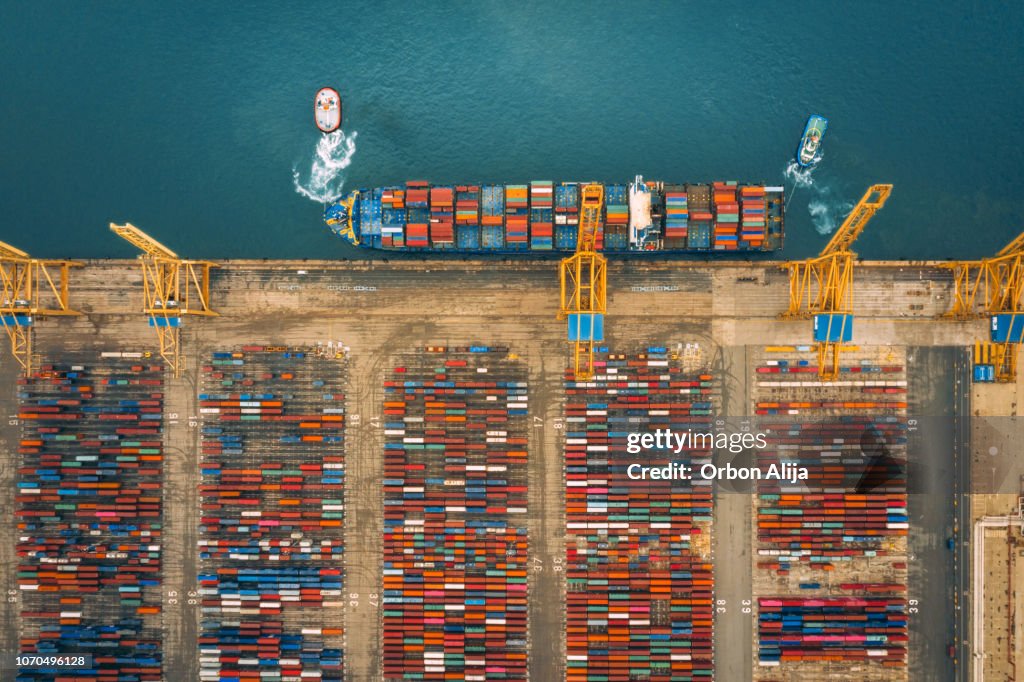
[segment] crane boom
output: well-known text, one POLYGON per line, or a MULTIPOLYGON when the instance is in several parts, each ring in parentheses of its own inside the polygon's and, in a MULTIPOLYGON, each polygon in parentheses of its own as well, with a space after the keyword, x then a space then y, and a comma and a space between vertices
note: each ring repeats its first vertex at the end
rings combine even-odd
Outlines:
POLYGON ((55 259, 34 259, 25 252, 7 243, 0 241, 0 321, 9 338, 12 355, 22 367, 26 376, 31 375, 33 368, 32 341, 34 318, 49 316, 67 316, 81 314, 71 308, 69 302, 69 290, 70 268, 82 266, 79 262, 55 259))
POLYGON ((568 340, 574 347, 574 371, 577 380, 586 381, 593 377, 594 344, 603 340, 603 325, 606 308, 606 287, 607 265, 605 257, 596 250, 597 236, 601 223, 601 212, 603 207, 604 189, 600 184, 592 183, 582 186, 580 214, 575 255, 563 259, 560 264, 560 285, 561 301, 558 318, 568 321, 568 340))
POLYGON ((15 247, 4 242, 0 241, 0 257, 6 260, 25 259, 30 259, 29 255, 25 252, 15 247))
POLYGON ((576 253, 596 253, 596 240, 597 232, 600 226, 600 215, 603 205, 604 190, 601 184, 587 184, 582 189, 580 218, 576 249, 576 253))
POLYGON ((1024 274, 1022 260, 1024 256, 1024 231, 992 257, 976 261, 955 261, 942 264, 942 268, 952 270, 954 274, 954 306, 943 316, 964 320, 989 314, 1024 310, 1024 274))
POLYGON ((179 260, 177 254, 130 223, 123 225, 118 225, 111 223, 110 228, 113 232, 138 248, 147 255, 156 258, 164 258, 172 260, 179 260))
POLYGON ((123 225, 111 223, 110 228, 113 232, 141 250, 139 258, 143 276, 143 312, 147 317, 150 325, 157 330, 160 354, 176 377, 180 376, 185 356, 181 349, 181 327, 184 315, 216 316, 210 305, 210 270, 219 266, 211 262, 180 259, 176 253, 130 223, 123 225))
POLYGON ((1013 320, 1018 314, 1024 314, 1024 231, 992 257, 976 261, 956 261, 944 263, 942 267, 953 271, 954 294, 952 308, 942 316, 959 320, 965 320, 988 315, 993 317, 993 333, 1000 322, 1009 326, 1004 337, 979 344, 975 351, 975 364, 993 365, 994 380, 1002 382, 1016 381, 1018 351, 1021 340, 1013 320))
POLYGON ((1024 254, 1024 232, 1022 232, 997 253, 996 258, 1002 258, 1008 256, 1024 254))
POLYGON ((893 186, 889 184, 878 184, 870 187, 850 213, 820 255, 804 260, 785 263, 782 267, 789 271, 790 289, 789 306, 782 318, 800 318, 815 317, 815 337, 817 342, 819 377, 826 381, 836 380, 840 370, 839 356, 843 342, 852 337, 853 307, 853 277, 856 254, 850 249, 874 214, 885 205, 893 186))
POLYGON ((848 215, 819 256, 823 257, 835 253, 850 251, 851 247, 875 213, 883 207, 892 191, 892 184, 877 184, 870 187, 848 215))

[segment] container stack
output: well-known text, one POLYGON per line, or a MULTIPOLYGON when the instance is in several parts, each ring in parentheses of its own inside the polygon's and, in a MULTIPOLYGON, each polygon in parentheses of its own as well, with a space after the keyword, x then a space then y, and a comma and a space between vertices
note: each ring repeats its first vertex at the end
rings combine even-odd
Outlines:
POLYGON ((553 246, 553 183, 549 181, 532 181, 530 189, 531 222, 530 229, 530 250, 551 250, 553 246))
MULTIPOLYGON (((823 417, 819 414, 772 423, 764 423, 762 429, 768 437, 769 448, 759 452, 759 463, 765 468, 773 463, 784 462, 807 469, 813 492, 788 492, 787 485, 764 482, 760 485, 758 515, 759 565, 785 573, 796 563, 803 562, 825 570, 834 570, 837 564, 858 558, 886 555, 884 539, 906 536, 908 527, 905 465, 906 425, 904 420, 891 416, 861 416, 823 417), (863 452, 864 442, 886 443, 886 460, 866 461, 863 452)), ((845 410, 883 408, 841 408, 845 410)))
POLYGON ((766 249, 781 248, 784 240, 785 192, 785 188, 781 186, 765 186, 765 204, 766 240, 761 248, 766 249))
POLYGON ((655 468, 677 460, 696 467, 711 461, 709 450, 684 451, 680 455, 649 450, 642 455, 627 454, 627 437, 630 432, 652 432, 657 429, 710 431, 717 392, 712 375, 687 374, 663 347, 653 347, 634 356, 597 354, 595 378, 585 383, 575 383, 571 369, 566 374, 565 466, 567 535, 566 594, 567 676, 568 681, 652 679, 667 680, 708 679, 712 678, 713 580, 710 560, 711 486, 671 480, 630 480, 626 468, 637 460, 655 468))
POLYGON ((215 352, 203 371, 203 389, 199 397, 202 430, 200 499, 202 512, 199 543, 200 647, 201 680, 309 678, 342 682, 342 615, 344 483, 345 372, 343 362, 313 349, 292 350, 251 346, 234 351, 215 352))
POLYGON ((629 220, 628 193, 628 186, 624 184, 610 184, 605 186, 605 209, 604 244, 601 248, 612 250, 624 250, 629 248, 629 241, 628 224, 629 220))
POLYGON ((440 249, 449 249, 454 247, 454 188, 435 186, 430 189, 430 240, 433 247, 440 249))
POLYGON ((574 250, 576 246, 579 217, 579 185, 575 183, 562 183, 555 188, 555 245, 558 250, 574 250))
POLYGON ((406 219, 405 242, 405 248, 428 248, 430 244, 428 230, 430 222, 429 205, 429 191, 427 182, 415 181, 407 181, 406 197, 407 215, 406 219))
POLYGON ((528 234, 529 205, 528 198, 528 187, 524 185, 507 185, 505 195, 506 210, 505 229, 505 246, 510 249, 517 250, 525 250, 529 249, 528 234))
POLYGON ((733 181, 713 183, 713 192, 715 213, 714 230, 714 250, 734 250, 738 249, 739 204, 737 200, 737 183, 733 181))
POLYGON ((696 249, 710 249, 713 221, 711 198, 711 188, 707 185, 686 185, 687 199, 689 214, 689 220, 687 240, 687 248, 696 249))
POLYGON ((804 379, 818 372, 811 359, 767 359, 756 368, 759 396, 754 405, 769 446, 758 452, 758 462, 763 468, 783 462, 808 469, 808 484, 794 487, 778 481, 760 481, 757 517, 759 567, 786 574, 797 564, 808 564, 813 568, 831 571, 858 558, 885 556, 890 540, 908 535, 906 483, 906 383, 903 365, 877 365, 869 360, 848 360, 840 371, 841 380, 831 383, 827 395, 822 395, 819 384, 804 379), (880 458, 865 458, 864 443, 878 443, 880 458), (879 395, 878 390, 903 392, 879 395))
POLYGON ((405 190, 397 187, 392 187, 383 189, 382 198, 382 247, 405 247, 405 227, 406 219, 405 190))
POLYGON ((747 249, 760 249, 763 245, 766 233, 766 207, 765 198, 766 194, 764 186, 745 186, 740 189, 741 201, 741 212, 742 218, 740 238, 740 247, 747 249))
POLYGON ((770 346, 755 365, 754 406, 760 431, 766 435, 767 447, 757 451, 756 460, 763 472, 771 465, 785 464, 806 469, 808 478, 794 484, 787 480, 760 480, 756 486, 756 584, 765 585, 758 596, 759 679, 819 679, 823 670, 852 679, 906 679, 906 616, 908 511, 907 506, 907 388, 905 368, 889 349, 847 349, 838 380, 823 385, 817 378, 817 357, 812 346, 770 346))
MULTIPOLYGON (((19 419, 22 430, 14 515, 17 520, 17 581, 21 608, 20 653, 41 655, 92 654, 93 667, 73 670, 74 680, 118 680, 153 681, 162 680, 162 582, 163 367, 137 353, 113 352, 90 358, 88 364, 45 363, 31 379, 18 379, 19 419)), ((72 679, 25 668, 17 673, 18 681, 72 679)), ((10 668, 5 679, 16 679, 10 668)))
POLYGON ((475 250, 480 248, 480 187, 476 185, 456 187, 456 244, 458 249, 470 249, 475 250))
POLYGON ((665 248, 686 248, 687 243, 689 219, 689 211, 685 187, 676 186, 674 187, 666 187, 664 195, 665 201, 665 248))
POLYGON ((457 680, 525 680, 527 675, 527 437, 528 431, 526 367, 507 359, 507 349, 471 347, 411 354, 384 384, 384 523, 383 662, 385 679, 457 680))
POLYGON ((504 248, 504 187, 499 185, 485 185, 482 191, 481 222, 481 247, 486 250, 499 250, 504 248))
MULTIPOLYGON (((758 661, 760 665, 774 667, 786 662, 877 663, 887 667, 904 667, 906 662, 908 635, 907 604, 905 596, 877 596, 873 595, 814 598, 758 598, 758 624, 759 636, 758 661)), ((871 585, 860 585, 866 589, 871 585)))
POLYGON ((807 562, 814 568, 834 570, 837 563, 864 557, 886 556, 882 542, 883 538, 906 534, 907 518, 906 501, 903 495, 832 493, 803 494, 763 493, 759 494, 758 520, 759 562, 760 567, 789 571, 794 563, 807 562))

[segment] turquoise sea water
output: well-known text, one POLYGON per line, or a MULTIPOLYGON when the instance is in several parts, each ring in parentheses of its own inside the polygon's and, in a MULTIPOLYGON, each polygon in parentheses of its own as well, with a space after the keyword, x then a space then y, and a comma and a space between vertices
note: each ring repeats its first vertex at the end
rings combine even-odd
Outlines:
POLYGON ((1018 3, 838 3, 811 13, 806 3, 461 2, 457 3, 214 3, 186 8, 162 3, 4 3, 0 9, 0 206, 0 238, 40 256, 128 256, 134 251, 107 231, 109 221, 131 221, 189 257, 366 257, 327 233, 319 205, 295 192, 293 169, 306 180, 320 134, 314 128, 310 102, 318 86, 335 85, 345 101, 345 132, 358 134, 344 187, 369 186, 420 178, 437 182, 596 179, 627 181, 639 172, 651 179, 694 181, 724 179, 781 181, 809 112, 831 119, 812 187, 797 187, 788 209, 786 256, 817 252, 828 238, 821 235, 874 181, 895 183, 893 196, 857 245, 866 258, 974 256, 992 253, 1024 227, 1024 93, 1023 6, 1018 3))

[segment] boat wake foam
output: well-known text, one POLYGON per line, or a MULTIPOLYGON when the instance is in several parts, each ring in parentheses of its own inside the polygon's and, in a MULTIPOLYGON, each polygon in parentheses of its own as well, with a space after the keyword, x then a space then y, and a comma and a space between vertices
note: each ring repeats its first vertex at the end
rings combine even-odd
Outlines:
POLYGON ((810 189, 813 196, 808 200, 808 209, 814 229, 821 235, 831 234, 854 207, 852 203, 834 198, 831 185, 826 177, 824 182, 814 180, 814 172, 823 157, 820 150, 814 163, 807 167, 801 167, 794 158, 789 161, 784 171, 784 176, 791 187, 789 196, 791 200, 797 189, 810 189))
POLYGON ((351 163, 356 151, 356 132, 346 133, 341 129, 322 136, 317 145, 308 174, 304 176, 297 168, 293 167, 293 182, 296 192, 309 199, 321 203, 330 203, 341 197, 346 175, 345 171, 351 163))
POLYGON ((819 158, 815 160, 815 164, 808 167, 801 167, 794 158, 790 160, 784 172, 784 177, 791 182, 794 188, 800 187, 805 188, 814 186, 813 172, 817 163, 820 161, 820 153, 819 158))
POLYGON ((817 232, 822 235, 831 234, 850 212, 855 205, 849 201, 831 200, 827 195, 831 194, 827 190, 818 198, 812 199, 807 206, 814 226, 817 232))

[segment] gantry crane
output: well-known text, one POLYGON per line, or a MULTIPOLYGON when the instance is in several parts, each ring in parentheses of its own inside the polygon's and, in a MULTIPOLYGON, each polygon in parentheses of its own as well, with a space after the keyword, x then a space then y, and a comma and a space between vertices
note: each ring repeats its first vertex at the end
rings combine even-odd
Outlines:
POLYGON ((31 258, 28 254, 4 242, 0 242, 0 282, 2 286, 2 298, 0 302, 0 319, 10 339, 12 355, 22 367, 26 376, 30 376, 33 369, 32 346, 32 328, 36 317, 54 315, 67 316, 81 314, 69 307, 69 276, 71 267, 80 267, 82 263, 66 260, 47 260, 31 258))
POLYGON ((180 376, 184 358, 181 348, 181 327, 184 315, 216 316, 210 305, 209 284, 211 268, 218 267, 215 263, 204 261, 182 260, 171 250, 131 224, 119 225, 111 223, 110 228, 114 233, 136 246, 143 252, 139 257, 142 270, 144 290, 143 311, 148 317, 149 325, 155 328, 158 334, 160 354, 176 377, 180 376))
POLYGON ((783 318, 814 318, 814 340, 817 345, 819 376, 823 381, 837 380, 840 369, 840 351, 843 343, 852 340, 853 314, 853 272, 856 255, 851 249, 853 244, 875 213, 884 206, 892 190, 892 184, 872 185, 847 217, 819 256, 802 261, 788 262, 781 267, 788 270, 790 278, 789 307, 783 318))
POLYGON ((1021 233, 993 257, 976 261, 954 261, 941 266, 954 272, 954 286, 953 307, 943 316, 960 320, 991 316, 990 341, 976 343, 974 357, 975 365, 992 366, 992 378, 985 378, 983 373, 977 380, 1016 381, 1018 347, 1024 338, 1024 271, 1021 266, 1024 255, 1024 233, 1021 233))
POLYGON ((599 184, 588 184, 581 187, 581 203, 575 255, 562 259, 559 270, 561 301, 558 318, 568 321, 568 341, 574 346, 574 366, 575 376, 578 381, 587 381, 593 377, 594 345, 604 340, 603 331, 606 308, 606 259, 596 248, 597 233, 600 227, 604 195, 604 187, 599 184))

